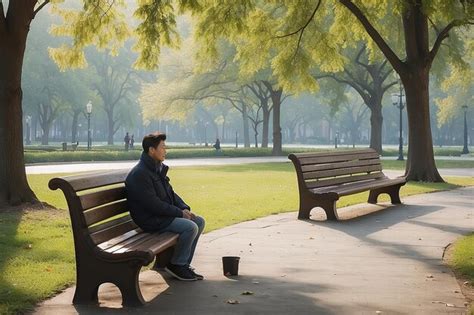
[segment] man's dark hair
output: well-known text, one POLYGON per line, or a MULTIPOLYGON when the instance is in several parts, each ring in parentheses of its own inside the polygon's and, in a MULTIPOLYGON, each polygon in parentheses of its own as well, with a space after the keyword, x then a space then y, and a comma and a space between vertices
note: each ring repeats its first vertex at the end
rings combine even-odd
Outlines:
POLYGON ((145 153, 148 153, 150 147, 154 147, 155 149, 159 145, 161 141, 165 141, 166 139, 166 134, 164 133, 155 132, 144 136, 142 143, 142 147, 145 153))

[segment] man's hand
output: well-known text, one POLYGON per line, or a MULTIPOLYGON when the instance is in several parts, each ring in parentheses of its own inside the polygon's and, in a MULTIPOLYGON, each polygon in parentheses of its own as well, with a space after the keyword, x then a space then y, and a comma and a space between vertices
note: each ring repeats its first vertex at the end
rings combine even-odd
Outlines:
POLYGON ((195 215, 188 210, 189 209, 185 209, 181 212, 183 212, 183 218, 185 218, 191 220, 195 218, 195 215))

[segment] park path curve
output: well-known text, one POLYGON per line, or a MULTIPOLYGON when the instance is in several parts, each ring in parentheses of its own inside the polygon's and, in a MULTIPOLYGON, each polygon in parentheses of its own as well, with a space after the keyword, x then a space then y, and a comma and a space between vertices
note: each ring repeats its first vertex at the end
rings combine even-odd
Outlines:
POLYGON ((312 220, 305 221, 297 220, 295 212, 280 214, 238 224, 205 234, 201 239, 193 265, 206 276, 206 280, 183 284, 151 270, 141 273, 141 288, 149 302, 145 307, 137 309, 120 309, 120 293, 112 285, 101 286, 101 307, 71 306, 74 288, 69 288, 57 296, 43 303, 35 310, 35 314, 67 314, 110 313, 112 307, 119 314, 137 311, 142 314, 374 314, 378 311, 382 314, 466 314, 465 299, 453 274, 442 260, 445 247, 462 235, 472 232, 474 228, 473 186, 462 189, 405 197, 402 205, 375 205, 363 204, 340 209, 340 216, 345 220, 338 222, 324 221, 323 213, 313 210, 312 220), (239 277, 229 278, 222 275, 221 256, 236 255, 241 257, 239 277), (237 300, 240 304, 229 304, 228 300, 237 300), (253 295, 241 295, 246 291, 252 291, 253 295))

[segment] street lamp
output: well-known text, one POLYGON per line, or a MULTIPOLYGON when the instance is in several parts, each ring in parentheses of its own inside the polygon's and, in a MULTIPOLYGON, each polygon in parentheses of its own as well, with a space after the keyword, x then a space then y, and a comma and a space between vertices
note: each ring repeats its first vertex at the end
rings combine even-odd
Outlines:
POLYGON ((405 95, 403 94, 403 90, 402 85, 400 80, 399 82, 399 93, 392 93, 391 97, 393 105, 396 106, 399 110, 399 151, 397 160, 403 161, 404 160, 403 151, 403 146, 402 125, 402 111, 405 106, 406 102, 405 95))
POLYGON ((88 119, 88 136, 87 149, 90 150, 91 150, 92 142, 91 136, 90 119, 92 111, 92 105, 91 101, 89 101, 86 106, 87 115, 88 119))
POLYGON ((30 130, 31 122, 32 117, 28 115, 25 120, 26 120, 26 145, 30 145, 31 143, 31 134, 30 130))
POLYGON ((467 123, 467 110, 468 106, 467 105, 463 105, 462 107, 464 111, 464 144, 462 154, 467 154, 469 153, 468 146, 468 140, 467 123))

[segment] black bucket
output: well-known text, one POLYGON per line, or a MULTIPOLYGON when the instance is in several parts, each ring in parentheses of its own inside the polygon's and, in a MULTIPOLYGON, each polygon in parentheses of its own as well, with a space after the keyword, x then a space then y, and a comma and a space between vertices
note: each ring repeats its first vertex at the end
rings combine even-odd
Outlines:
POLYGON ((222 257, 223 267, 223 274, 226 276, 237 276, 238 274, 238 270, 240 257, 236 256, 225 256, 227 257, 222 257))

